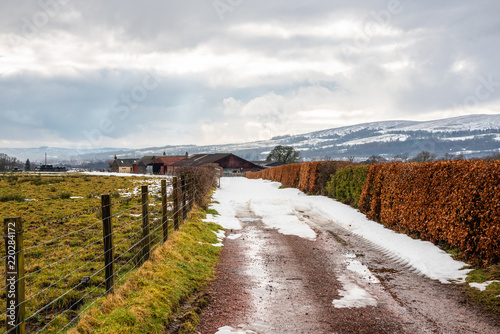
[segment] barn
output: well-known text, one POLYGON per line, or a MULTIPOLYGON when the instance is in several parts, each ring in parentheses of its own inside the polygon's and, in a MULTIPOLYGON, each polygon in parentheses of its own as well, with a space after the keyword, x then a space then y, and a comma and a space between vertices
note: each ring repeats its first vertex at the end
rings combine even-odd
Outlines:
POLYGON ((159 157, 154 160, 153 166, 153 170, 154 174, 161 174, 161 175, 173 173, 173 169, 172 165, 177 162, 181 160, 186 159, 186 155, 181 155, 177 156, 165 156, 159 157))
POLYGON ((183 167, 197 167, 213 163, 219 165, 223 170, 224 174, 235 175, 242 175, 246 172, 252 172, 261 170, 264 168, 237 156, 231 153, 217 153, 215 154, 197 154, 185 159, 179 161, 172 164, 172 169, 183 167))

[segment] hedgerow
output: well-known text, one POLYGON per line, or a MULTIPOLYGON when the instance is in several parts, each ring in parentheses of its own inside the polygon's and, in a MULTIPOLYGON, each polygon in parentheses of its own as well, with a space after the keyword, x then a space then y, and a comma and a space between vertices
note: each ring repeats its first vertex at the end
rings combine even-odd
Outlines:
POLYGON ((482 160, 466 160, 464 161, 447 161, 443 162, 375 164, 368 167, 368 173, 359 202, 359 208, 371 219, 381 222, 391 228, 418 235, 421 239, 458 249, 468 260, 478 265, 488 265, 500 261, 500 163, 482 160))

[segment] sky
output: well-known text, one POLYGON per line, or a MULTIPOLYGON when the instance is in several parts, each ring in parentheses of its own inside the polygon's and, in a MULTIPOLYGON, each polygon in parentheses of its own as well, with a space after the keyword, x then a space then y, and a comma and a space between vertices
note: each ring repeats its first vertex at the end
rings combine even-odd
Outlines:
POLYGON ((366 122, 390 120, 428 120, 472 114, 500 114, 500 68, 498 64, 500 47, 500 2, 495 0, 466 1, 462 0, 359 0, 355 1, 323 0, 188 0, 184 1, 158 0, 133 1, 129 0, 3 0, 0 15, 0 147, 20 148, 46 146, 92 149, 105 147, 130 148, 187 144, 206 145, 256 141, 287 134, 297 134, 366 122))

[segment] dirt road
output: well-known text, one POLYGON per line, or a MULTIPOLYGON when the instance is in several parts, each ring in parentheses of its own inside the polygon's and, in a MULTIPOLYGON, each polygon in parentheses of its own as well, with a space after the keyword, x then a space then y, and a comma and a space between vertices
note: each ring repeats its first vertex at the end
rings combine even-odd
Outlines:
POLYGON ((244 227, 240 230, 228 231, 218 270, 218 278, 208 287, 213 301, 204 311, 198 331, 203 334, 224 333, 484 333, 500 333, 500 319, 486 313, 467 303, 457 285, 439 283, 414 272, 407 264, 397 260, 390 254, 384 253, 382 249, 336 225, 314 212, 306 209, 296 212, 297 218, 312 227, 318 236, 313 240, 293 235, 285 235, 265 224, 249 204, 236 204, 236 216, 244 227))

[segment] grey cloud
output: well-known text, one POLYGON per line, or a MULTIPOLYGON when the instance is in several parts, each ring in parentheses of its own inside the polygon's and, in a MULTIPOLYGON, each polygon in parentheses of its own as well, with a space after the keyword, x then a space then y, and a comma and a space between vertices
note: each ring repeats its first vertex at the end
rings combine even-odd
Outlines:
MULTIPOLYGON (((376 115, 382 119, 392 118, 395 114, 410 118, 452 109, 472 97, 479 105, 500 102, 500 73, 497 65, 500 40, 499 2, 493 0, 467 1, 400 0, 401 12, 387 16, 390 1, 347 1, 313 0, 243 1, 225 14, 222 21, 210 0, 166 1, 155 0, 141 1, 85 1, 65 0, 67 4, 57 8, 21 48, 0 48, 0 65, 12 58, 23 60, 29 48, 31 60, 38 66, 18 69, 12 73, 0 74, 0 131, 7 137, 35 141, 46 134, 76 142, 85 140, 86 132, 99 131, 112 139, 132 138, 134 134, 149 128, 162 127, 182 140, 200 142, 209 138, 196 137, 201 127, 223 121, 239 129, 252 120, 251 115, 224 114, 223 100, 232 98, 245 106, 261 99, 270 105, 258 117, 262 123, 290 122, 293 112, 282 106, 284 100, 297 98, 303 105, 304 112, 320 106, 350 123, 349 112, 367 112, 372 108, 388 112, 376 115), (180 59, 197 48, 213 57, 211 66, 200 70, 162 71, 162 61, 172 54, 180 59), (394 33, 374 34, 361 28, 348 34, 301 32, 304 27, 319 27, 343 20, 369 23, 373 27, 391 27, 394 33), (252 30, 241 32, 245 23, 296 32, 287 37, 277 34, 263 35, 252 30), (230 66, 236 52, 245 53, 250 74, 230 66), (312 96, 308 102, 300 94, 300 88, 328 87, 329 94, 312 96), (142 82, 149 73, 157 74, 162 81, 155 89, 141 89, 142 82), (253 65, 281 64, 280 71, 252 74, 253 65), (130 68, 110 60, 102 60, 111 54, 125 55, 130 61, 130 68), (491 75, 494 85, 483 89, 480 98, 476 96, 477 87, 491 75), (120 96, 133 94, 135 88, 136 99, 130 102, 137 107, 129 107, 120 96), (158 55, 150 64, 135 60, 146 55, 158 55), (346 58, 342 48, 345 44, 357 50, 346 58), (327 67, 335 62, 345 67, 328 71, 327 67), (71 51, 58 55, 55 50, 63 46, 71 51), (356 44, 359 34, 365 35, 365 44, 356 44), (55 68, 48 65, 66 63, 67 68, 55 68), (269 96, 273 93, 280 97, 274 100, 269 96), (45 71, 38 72, 34 69, 45 67, 45 71), (147 98, 140 97, 146 91, 147 98)), ((0 13, 0 36, 22 36, 26 23, 44 10, 37 0, 22 2, 5 0, 0 13)), ((64 0, 42 0, 46 4, 64 0)))

